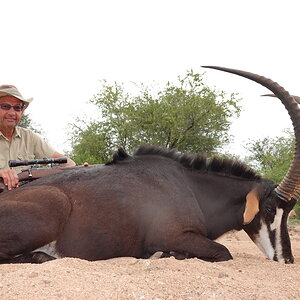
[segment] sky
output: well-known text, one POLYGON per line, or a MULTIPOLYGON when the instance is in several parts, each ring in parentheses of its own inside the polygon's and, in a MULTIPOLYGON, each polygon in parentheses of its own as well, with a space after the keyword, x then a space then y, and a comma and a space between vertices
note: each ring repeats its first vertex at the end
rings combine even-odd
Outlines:
POLYGON ((32 0, 1 1, 0 34, 0 51, 1 57, 0 84, 14 84, 26 98, 33 97, 34 100, 27 110, 34 122, 40 124, 49 142, 61 153, 71 148, 68 139, 68 124, 74 122, 77 117, 88 117, 93 114, 95 108, 87 103, 100 89, 100 80, 104 79, 126 84, 131 82, 156 83, 164 85, 168 81, 176 81, 177 76, 185 74, 190 69, 200 73, 205 72, 206 85, 231 93, 239 93, 243 110, 239 119, 234 120, 231 133, 234 137, 234 143, 230 145, 230 151, 238 155, 242 154, 249 139, 256 139, 281 135, 284 128, 291 128, 291 122, 284 108, 278 99, 259 96, 268 92, 264 87, 238 76, 214 70, 204 70, 201 65, 214 65, 245 70, 271 78, 287 89, 291 94, 300 95, 299 71, 300 67, 299 10, 297 0, 253 0, 249 1, 233 0, 153 0, 149 1, 139 0, 54 0, 50 1, 32 0))

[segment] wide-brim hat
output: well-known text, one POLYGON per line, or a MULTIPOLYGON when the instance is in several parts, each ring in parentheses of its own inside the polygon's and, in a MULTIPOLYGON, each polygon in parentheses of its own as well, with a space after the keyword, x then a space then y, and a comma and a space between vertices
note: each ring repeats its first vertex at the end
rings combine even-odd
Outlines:
POLYGON ((1 85, 0 88, 0 97, 8 95, 12 96, 24 102, 28 105, 31 101, 32 103, 33 98, 25 99, 18 90, 15 86, 11 85, 1 85))

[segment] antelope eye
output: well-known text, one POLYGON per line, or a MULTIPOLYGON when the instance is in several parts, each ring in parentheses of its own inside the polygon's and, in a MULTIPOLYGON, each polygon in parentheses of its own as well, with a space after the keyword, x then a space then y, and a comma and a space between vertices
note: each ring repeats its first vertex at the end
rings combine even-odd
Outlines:
POLYGON ((269 214, 275 214, 275 209, 270 207, 266 207, 266 212, 269 214))

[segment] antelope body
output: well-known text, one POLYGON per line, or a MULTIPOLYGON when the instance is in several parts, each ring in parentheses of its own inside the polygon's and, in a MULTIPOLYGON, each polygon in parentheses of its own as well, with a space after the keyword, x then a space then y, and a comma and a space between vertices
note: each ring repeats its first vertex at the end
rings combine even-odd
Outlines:
POLYGON ((117 150, 110 163, 92 168, 80 168, 42 178, 12 191, 3 192, 0 196, 0 258, 2 263, 27 262, 42 262, 61 257, 76 257, 89 260, 98 260, 124 256, 147 258, 158 251, 180 258, 196 257, 209 261, 221 261, 233 259, 228 249, 213 240, 231 229, 244 230, 269 259, 285 263, 294 263, 287 226, 287 219, 289 214, 299 197, 299 126, 300 116, 296 101, 281 87, 269 79, 247 72, 217 67, 210 67, 246 77, 267 87, 283 102, 294 124, 297 145, 295 158, 288 173, 278 186, 271 181, 260 177, 245 165, 231 160, 214 158, 209 160, 200 155, 187 155, 164 149, 151 146, 140 146, 131 157, 122 149, 117 150))

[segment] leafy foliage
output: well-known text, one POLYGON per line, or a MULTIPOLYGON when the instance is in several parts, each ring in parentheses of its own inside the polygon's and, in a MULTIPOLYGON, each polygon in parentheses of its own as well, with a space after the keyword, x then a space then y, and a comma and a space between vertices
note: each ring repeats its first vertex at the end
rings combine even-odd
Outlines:
MULTIPOLYGON (((286 131, 284 136, 273 138, 265 138, 257 141, 253 141, 248 144, 248 150, 252 153, 247 159, 252 166, 258 170, 262 175, 262 176, 270 179, 277 183, 280 183, 287 172, 291 164, 294 154, 295 148, 295 144, 294 135, 291 131, 286 131)), ((300 203, 296 203, 295 209, 298 219, 300 216, 300 203)))
POLYGON ((252 154, 247 158, 253 166, 255 168, 265 177, 273 180, 274 182, 279 183, 283 178, 287 172, 293 158, 295 145, 294 136, 292 132, 286 131, 286 134, 284 136, 272 138, 265 138, 257 141, 253 141, 248 144, 247 148, 252 154))
POLYGON ((94 164, 101 163, 108 161, 112 154, 111 149, 111 138, 106 128, 104 128, 102 123, 94 122, 89 123, 83 131, 73 123, 73 134, 72 138, 73 142, 73 150, 67 155, 73 158, 76 162, 80 164, 86 162, 90 164, 94 164))
POLYGON ((18 126, 29 129, 39 134, 43 134, 41 133, 43 132, 39 125, 35 124, 32 120, 28 114, 23 114, 23 115, 18 125, 18 126))
POLYGON ((191 70, 182 78, 178 76, 178 82, 174 83, 168 82, 160 91, 156 92, 152 88, 139 84, 134 86, 139 90, 136 95, 126 92, 123 84, 110 84, 103 80, 101 90, 90 102, 96 106, 99 113, 99 120, 86 123, 82 120, 72 125, 72 135, 73 158, 78 162, 88 161, 92 163, 101 163, 108 160, 113 152, 120 146, 130 152, 140 144, 149 144, 161 146, 168 148, 175 148, 183 152, 206 152, 210 154, 229 142, 230 138, 228 133, 231 123, 231 118, 239 115, 240 108, 234 94, 227 96, 222 92, 212 90, 204 84, 202 75, 195 73, 191 70))

